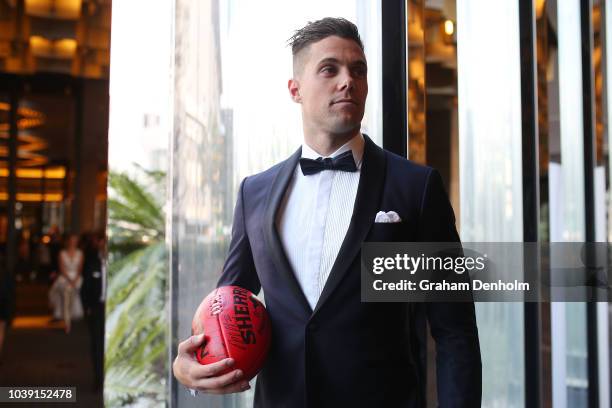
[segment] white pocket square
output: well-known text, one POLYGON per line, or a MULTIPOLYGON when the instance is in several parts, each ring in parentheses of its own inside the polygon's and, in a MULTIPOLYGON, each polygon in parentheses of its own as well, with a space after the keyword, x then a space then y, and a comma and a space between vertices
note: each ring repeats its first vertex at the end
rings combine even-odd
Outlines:
POLYGON ((397 213, 393 211, 383 212, 385 211, 380 211, 376 214, 375 223, 397 223, 401 222, 401 219, 397 213))

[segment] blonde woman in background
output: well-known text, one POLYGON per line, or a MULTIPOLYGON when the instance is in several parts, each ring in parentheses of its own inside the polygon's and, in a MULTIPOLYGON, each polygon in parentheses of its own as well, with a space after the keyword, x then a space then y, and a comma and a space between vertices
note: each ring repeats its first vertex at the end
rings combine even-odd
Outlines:
POLYGON ((65 323, 65 331, 69 334, 71 327, 71 321, 74 319, 79 319, 83 317, 83 309, 80 297, 80 290, 82 283, 82 273, 84 257, 82 252, 78 247, 78 236, 75 234, 69 234, 66 240, 65 249, 61 250, 58 256, 59 275, 51 287, 49 295, 50 302, 53 309, 53 315, 54 319, 63 319, 65 323))

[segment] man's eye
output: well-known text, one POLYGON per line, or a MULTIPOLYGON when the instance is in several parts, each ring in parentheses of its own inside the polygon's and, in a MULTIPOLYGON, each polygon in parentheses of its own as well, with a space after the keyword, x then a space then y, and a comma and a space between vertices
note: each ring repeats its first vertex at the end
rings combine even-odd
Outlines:
POLYGON ((367 68, 359 67, 360 68, 355 68, 353 71, 355 75, 360 76, 366 76, 367 74, 367 68))
POLYGON ((325 73, 333 73, 335 72, 335 68, 331 66, 324 66, 321 70, 320 72, 325 73))

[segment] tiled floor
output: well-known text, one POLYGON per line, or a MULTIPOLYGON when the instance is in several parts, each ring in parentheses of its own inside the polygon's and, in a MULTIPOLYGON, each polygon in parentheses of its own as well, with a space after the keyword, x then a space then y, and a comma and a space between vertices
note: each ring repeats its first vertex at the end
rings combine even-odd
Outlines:
MULTIPOLYGON (((17 311, 13 326, 8 332, 0 366, 0 386, 71 386, 76 387, 77 403, 54 404, 48 403, 28 404, 11 404, 17 407, 37 406, 50 407, 56 406, 71 407, 103 407, 101 390, 94 391, 92 365, 89 350, 89 336, 86 323, 82 321, 75 322, 70 333, 65 334, 62 323, 49 323, 50 317, 46 304, 46 284, 19 284, 17 292, 17 311)), ((11 405, 0 403, 2 407, 11 405)))

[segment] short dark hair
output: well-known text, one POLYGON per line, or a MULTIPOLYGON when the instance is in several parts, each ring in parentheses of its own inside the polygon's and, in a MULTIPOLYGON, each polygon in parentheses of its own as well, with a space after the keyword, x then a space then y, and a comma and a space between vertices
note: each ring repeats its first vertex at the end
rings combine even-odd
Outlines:
POLYGON ((358 44, 363 52, 364 47, 355 24, 343 18, 337 18, 328 17, 312 22, 308 22, 308 24, 302 28, 295 31, 295 32, 288 42, 292 49, 293 58, 302 50, 312 44, 330 36, 337 36, 343 38, 352 40, 358 44))

